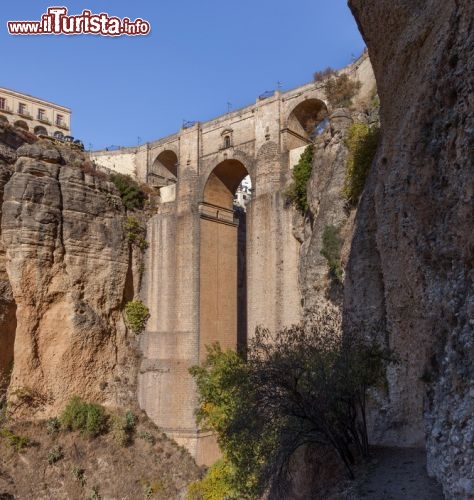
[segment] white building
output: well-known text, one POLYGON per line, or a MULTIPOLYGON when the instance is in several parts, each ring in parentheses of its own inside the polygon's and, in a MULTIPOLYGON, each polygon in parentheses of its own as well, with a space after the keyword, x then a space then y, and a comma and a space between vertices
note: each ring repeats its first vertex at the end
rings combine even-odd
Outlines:
POLYGON ((12 90, 0 87, 0 121, 22 128, 38 135, 42 134, 62 138, 67 135, 71 135, 70 128, 71 110, 63 106, 12 90))

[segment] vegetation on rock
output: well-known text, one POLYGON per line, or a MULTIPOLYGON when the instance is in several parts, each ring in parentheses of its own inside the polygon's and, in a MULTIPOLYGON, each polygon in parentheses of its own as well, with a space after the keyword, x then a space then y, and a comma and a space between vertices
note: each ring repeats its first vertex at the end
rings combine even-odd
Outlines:
POLYGON ((117 174, 111 175, 111 180, 114 184, 120 193, 123 204, 127 210, 139 209, 143 209, 146 196, 145 194, 136 181, 133 180, 129 175, 117 174))
POLYGON ((134 300, 127 303, 125 307, 125 312, 127 324, 134 334, 138 335, 144 330, 147 321, 149 317, 149 310, 142 301, 138 300, 134 300))
POLYGON ((292 182, 286 192, 286 199, 288 204, 292 204, 303 216, 308 209, 307 194, 307 184, 310 178, 312 170, 313 154, 313 145, 308 145, 300 157, 300 159, 293 169, 292 174, 292 182))
POLYGON ((346 174, 343 189, 343 195, 350 204, 355 205, 363 191, 366 179, 377 149, 380 129, 377 127, 371 127, 362 123, 354 123, 348 128, 346 139, 346 144, 349 150, 346 174))
POLYGON ((136 417, 131 411, 127 411, 124 415, 120 414, 112 416, 112 425, 111 423, 112 434, 117 443, 123 446, 127 446, 132 442, 136 427, 136 417))
POLYGON ((314 72, 313 77, 314 81, 317 82, 321 82, 325 80, 330 77, 334 76, 337 73, 336 70, 330 67, 327 67, 326 69, 314 72))
MULTIPOLYGON (((389 357, 379 346, 340 342, 340 332, 314 328, 306 331, 303 327, 295 326, 272 335, 268 330, 259 328, 249 346, 246 360, 233 351, 223 352, 217 344, 210 348, 203 365, 190 370, 197 383, 199 398, 197 420, 200 425, 216 432, 224 462, 218 465, 220 472, 220 488, 226 488, 227 498, 254 498, 271 485, 284 491, 289 482, 290 462, 296 451, 303 446, 332 446, 344 464, 349 475, 353 477, 353 466, 357 457, 366 457, 368 453, 368 441, 365 412, 368 387, 383 380, 384 366, 389 357)), ((195 489, 204 489, 213 481, 214 469, 195 489)))
POLYGON ((322 248, 320 253, 326 258, 331 276, 341 284, 343 280, 343 270, 341 264, 341 259, 340 257, 343 241, 340 235, 340 227, 332 225, 327 225, 324 229, 322 240, 322 248))
POLYGON ((148 244, 146 240, 146 229, 140 225, 139 221, 134 217, 129 215, 125 222, 125 229, 127 237, 131 244, 137 246, 142 252, 148 248, 148 244))
POLYGON ((227 460, 223 459, 218 459, 208 470, 204 478, 194 482, 189 486, 186 500, 221 500, 227 498, 243 498, 234 488, 229 478, 233 478, 235 472, 231 463, 227 460))
POLYGON ((360 88, 361 86, 361 82, 352 80, 347 74, 343 73, 343 74, 329 78, 324 84, 324 88, 328 101, 333 108, 350 107, 352 103, 352 99, 360 88))

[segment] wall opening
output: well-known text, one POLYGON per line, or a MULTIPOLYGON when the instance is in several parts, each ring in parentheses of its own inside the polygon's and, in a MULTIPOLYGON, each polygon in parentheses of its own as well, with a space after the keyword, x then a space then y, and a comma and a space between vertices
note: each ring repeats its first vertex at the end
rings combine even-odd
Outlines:
POLYGON ((147 175, 147 180, 150 185, 157 187, 162 187, 177 183, 178 173, 178 158, 175 152, 170 150, 165 150, 158 155, 147 175))
POLYGON ((247 343, 247 228, 246 213, 251 194, 251 181, 246 167, 238 160, 225 160, 212 171, 204 187, 203 200, 199 207, 200 213, 200 333, 199 352, 201 361, 206 357, 206 347, 218 341, 223 349, 235 349, 244 350, 247 343), (243 204, 243 191, 246 197, 243 204))

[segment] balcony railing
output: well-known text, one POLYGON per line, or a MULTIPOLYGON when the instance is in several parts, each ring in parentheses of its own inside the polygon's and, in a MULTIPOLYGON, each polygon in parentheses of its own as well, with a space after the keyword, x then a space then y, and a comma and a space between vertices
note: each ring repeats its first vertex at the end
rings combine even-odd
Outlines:
POLYGON ((57 122, 56 120, 55 125, 57 127, 65 130, 69 130, 69 126, 66 123, 62 122, 57 122))
POLYGON ((22 110, 21 108, 19 109, 18 110, 18 115, 19 115, 23 117, 31 120, 33 119, 31 115, 27 110, 22 110))
POLYGON ((38 116, 37 119, 40 122, 46 124, 51 125, 51 121, 47 118, 46 117, 42 117, 38 116))
POLYGON ((12 112, 9 106, 5 104, 6 105, 1 106, 0 104, 0 111, 3 111, 1 112, 12 114, 12 112))

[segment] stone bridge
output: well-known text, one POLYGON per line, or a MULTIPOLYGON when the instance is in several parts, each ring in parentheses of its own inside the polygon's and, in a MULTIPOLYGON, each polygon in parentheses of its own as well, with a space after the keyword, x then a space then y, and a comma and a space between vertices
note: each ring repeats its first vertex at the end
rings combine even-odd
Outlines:
MULTIPOLYGON (((224 349, 244 345, 258 324, 274 330, 300 321, 301 299, 298 287, 298 262, 299 244, 292 234, 294 211, 285 207, 284 191, 291 177, 291 170, 320 124, 331 112, 321 83, 312 82, 289 91, 259 97, 253 105, 231 112, 207 122, 193 124, 173 135, 136 148, 96 152, 92 155, 99 164, 126 173, 133 173, 140 180, 156 187, 160 195, 159 211, 148 223, 148 242, 142 297, 150 310, 151 316, 141 342, 143 357, 139 378, 139 403, 156 424, 180 443, 185 445, 199 462, 212 462, 217 450, 213 437, 198 430, 195 423, 196 390, 188 369, 203 360, 206 354, 206 346, 218 341, 224 349), (237 187, 248 174, 252 184, 252 198, 245 212, 234 213, 233 198, 237 187)), ((366 72, 371 72, 369 58, 363 57, 346 70, 362 81, 366 72)))

